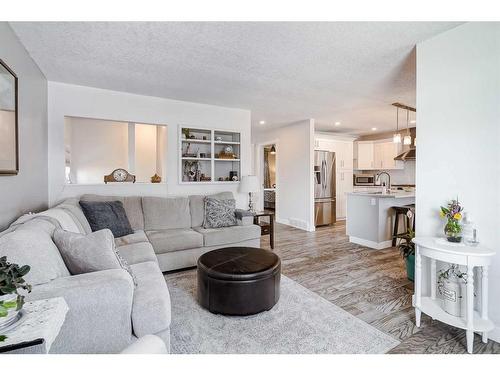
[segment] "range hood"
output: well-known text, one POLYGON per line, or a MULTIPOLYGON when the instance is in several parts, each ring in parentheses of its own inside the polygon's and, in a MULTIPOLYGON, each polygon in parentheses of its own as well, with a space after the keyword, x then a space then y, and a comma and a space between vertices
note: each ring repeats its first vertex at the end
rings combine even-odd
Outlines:
POLYGON ((416 160, 416 148, 411 148, 401 153, 394 158, 394 160, 409 161, 414 160, 412 161, 416 160))

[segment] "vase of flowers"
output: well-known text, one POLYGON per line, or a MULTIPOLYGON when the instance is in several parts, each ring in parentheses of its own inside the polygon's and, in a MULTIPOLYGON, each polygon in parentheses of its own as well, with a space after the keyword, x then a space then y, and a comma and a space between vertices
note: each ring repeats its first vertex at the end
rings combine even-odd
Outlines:
POLYGON ((461 223, 463 207, 461 205, 458 199, 454 200, 450 201, 446 207, 440 206, 440 217, 448 219, 444 229, 444 232, 449 242, 453 242, 457 243, 462 241, 462 227, 461 223))
POLYGON ((27 265, 21 266, 8 262, 6 256, 2 256, 0 259, 0 330, 3 330, 10 325, 16 322, 19 312, 24 304, 24 295, 20 293, 23 290, 28 293, 31 291, 31 286, 27 284, 23 277, 30 271, 30 267, 27 265))

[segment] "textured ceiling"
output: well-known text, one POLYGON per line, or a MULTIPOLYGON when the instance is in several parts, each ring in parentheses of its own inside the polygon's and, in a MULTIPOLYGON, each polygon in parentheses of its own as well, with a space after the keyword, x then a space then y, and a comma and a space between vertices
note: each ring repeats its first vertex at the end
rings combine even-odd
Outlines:
POLYGON ((319 129, 363 133, 376 126, 380 131, 394 127, 395 111, 389 104, 396 101, 415 106, 415 44, 458 25, 457 23, 426 22, 299 23, 263 22, 233 23, 223 22, 207 23, 203 22, 183 23, 168 22, 156 23, 129 22, 105 23, 13 22, 11 26, 36 62, 49 80, 168 98, 232 107, 250 109, 252 113, 252 125, 258 127, 267 127, 308 118, 315 118, 319 129), (259 120, 265 120, 267 125, 258 125, 259 120), (332 124, 340 120, 341 125, 336 127, 332 124))

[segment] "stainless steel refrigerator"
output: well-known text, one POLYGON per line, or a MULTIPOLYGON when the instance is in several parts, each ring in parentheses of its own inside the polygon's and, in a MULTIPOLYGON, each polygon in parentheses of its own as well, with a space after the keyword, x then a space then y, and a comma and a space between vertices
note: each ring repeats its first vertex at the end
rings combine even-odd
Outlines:
POLYGON ((317 226, 334 224, 336 220, 336 188, 335 184, 336 178, 336 160, 334 152, 322 151, 315 151, 314 162, 315 201, 315 225, 317 226))

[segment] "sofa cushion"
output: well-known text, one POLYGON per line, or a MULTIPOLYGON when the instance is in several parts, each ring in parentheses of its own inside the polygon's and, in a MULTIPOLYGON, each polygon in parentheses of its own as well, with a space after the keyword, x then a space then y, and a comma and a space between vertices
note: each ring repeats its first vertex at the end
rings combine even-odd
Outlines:
POLYGON ((93 232, 108 228, 113 233, 114 237, 121 237, 134 233, 131 227, 122 202, 118 201, 101 202, 81 201, 80 204, 91 227, 93 232))
POLYGON ((137 285, 134 292, 134 297, 132 309, 132 323, 134 334, 138 337, 159 332, 169 328, 171 320, 171 303, 168 288, 165 280, 156 262, 146 262, 136 264, 131 266, 137 280, 137 285))
POLYGON ((61 254, 68 269, 73 275, 99 271, 110 269, 121 269, 122 265, 115 251, 114 237, 109 229, 104 229, 85 235, 78 234, 66 231, 57 228, 54 233, 54 240, 61 254))
MULTIPOLYGON (((191 226, 194 228, 203 226, 205 209, 205 204, 204 200, 206 195, 192 195, 188 197, 190 202, 191 226)), ((234 199, 233 192, 222 192, 215 194, 209 195, 209 197, 224 199, 234 199)))
POLYGON ((235 214, 235 199, 222 199, 210 197, 205 197, 205 216, 203 226, 205 228, 217 228, 228 227, 237 225, 237 222, 235 214))
POLYGON ((189 208, 189 199, 185 197, 167 198, 159 197, 143 197, 142 202, 144 214, 145 230, 159 230, 185 228, 191 228, 191 218, 189 208))
POLYGON ((0 247, 2 256, 7 256, 7 260, 11 263, 15 263, 21 265, 28 265, 32 268, 24 278, 26 282, 32 285, 37 285, 46 283, 61 277, 69 276, 70 274, 49 232, 56 228, 48 221, 38 218, 32 220, 27 223, 20 226, 15 230, 0 237, 0 247))
POLYGON ((221 228, 204 228, 202 227, 194 228, 194 230, 203 235, 204 246, 211 246, 224 245, 254 239, 260 238, 261 234, 261 228, 257 225, 236 226, 221 228))
POLYGON ((121 196, 108 196, 92 194, 84 194, 79 200, 86 201, 96 201, 100 202, 109 201, 118 201, 122 202, 131 226, 133 230, 139 230, 144 229, 144 219, 142 207, 142 198, 139 196, 129 196, 125 197, 121 196))
POLYGON ((138 263, 151 261, 157 263, 157 258, 151 243, 147 242, 139 242, 127 244, 117 247, 117 250, 123 259, 130 265, 136 264, 138 263))
POLYGON ((203 236, 199 233, 189 228, 190 229, 174 229, 151 231, 146 231, 148 238, 157 254, 194 248, 203 246, 203 236))
POLYGON ((116 238, 115 239, 115 243, 117 247, 141 242, 148 242, 148 238, 143 230, 135 230, 133 233, 128 235, 116 238))

